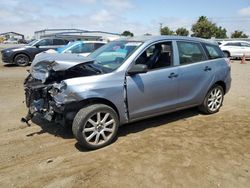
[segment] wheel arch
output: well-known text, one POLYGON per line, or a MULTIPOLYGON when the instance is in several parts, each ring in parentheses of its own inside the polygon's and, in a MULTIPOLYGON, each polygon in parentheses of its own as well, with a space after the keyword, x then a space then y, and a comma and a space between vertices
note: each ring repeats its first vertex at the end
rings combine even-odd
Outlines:
POLYGON ((25 52, 20 52, 16 53, 13 57, 13 63, 17 55, 23 54, 27 56, 29 59, 30 62, 31 60, 31 58, 29 54, 25 52))
POLYGON ((224 95, 226 92, 226 86, 225 82, 221 81, 217 81, 212 87, 215 85, 220 85, 223 89, 224 95))
POLYGON ((226 50, 223 50, 223 53, 228 53, 229 57, 231 57, 231 55, 230 51, 226 50))
POLYGON ((81 109, 87 106, 95 104, 104 104, 110 107, 116 111, 114 112, 116 112, 119 119, 120 121, 120 114, 118 109, 115 104, 108 100, 104 98, 92 97, 94 98, 91 98, 85 99, 74 104, 69 104, 69 106, 73 106, 74 105, 75 107, 69 111, 73 111, 77 112, 81 109))

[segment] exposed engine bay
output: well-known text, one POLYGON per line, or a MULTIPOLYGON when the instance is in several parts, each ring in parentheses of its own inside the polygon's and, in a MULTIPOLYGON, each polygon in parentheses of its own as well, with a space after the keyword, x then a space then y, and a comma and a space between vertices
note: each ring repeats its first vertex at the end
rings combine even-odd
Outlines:
POLYGON ((55 120, 55 121, 63 124, 65 120, 64 117, 70 119, 74 118, 69 116, 64 113, 69 113, 72 117, 76 113, 73 109, 67 107, 67 104, 71 102, 76 102, 74 96, 71 97, 67 95, 67 100, 65 100, 63 92, 67 86, 63 80, 80 77, 96 75, 104 73, 104 71, 93 65, 93 61, 89 59, 73 54, 60 54, 59 56, 56 54, 49 55, 42 53, 37 56, 34 60, 31 67, 30 73, 27 77, 24 82, 25 97, 26 101, 26 105, 29 109, 26 117, 22 118, 22 121, 28 123, 29 120, 37 113, 41 114, 43 117, 49 121, 55 120))

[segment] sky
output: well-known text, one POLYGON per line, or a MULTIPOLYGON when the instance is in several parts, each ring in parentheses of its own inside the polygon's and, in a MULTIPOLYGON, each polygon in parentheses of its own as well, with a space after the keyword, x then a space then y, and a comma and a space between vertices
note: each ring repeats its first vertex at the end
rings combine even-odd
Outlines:
POLYGON ((209 20, 227 29, 229 35, 235 30, 241 30, 250 35, 250 0, 0 0, 0 33, 5 32, 12 31, 21 33, 27 36, 32 37, 35 31, 43 29, 66 28, 89 30, 99 30, 118 33, 128 30, 132 32, 136 35, 142 35, 146 33, 154 34, 159 34, 160 22, 164 26, 168 26, 170 29, 175 30, 180 27, 184 27, 190 30, 192 26, 197 20, 199 16, 207 16, 209 20))

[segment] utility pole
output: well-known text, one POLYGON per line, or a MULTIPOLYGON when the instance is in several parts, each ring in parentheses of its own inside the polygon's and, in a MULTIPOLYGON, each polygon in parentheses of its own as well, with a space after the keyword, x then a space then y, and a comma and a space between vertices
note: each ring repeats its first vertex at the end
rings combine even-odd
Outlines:
POLYGON ((161 36, 161 31, 163 24, 164 23, 159 23, 160 27, 159 33, 160 33, 161 36))

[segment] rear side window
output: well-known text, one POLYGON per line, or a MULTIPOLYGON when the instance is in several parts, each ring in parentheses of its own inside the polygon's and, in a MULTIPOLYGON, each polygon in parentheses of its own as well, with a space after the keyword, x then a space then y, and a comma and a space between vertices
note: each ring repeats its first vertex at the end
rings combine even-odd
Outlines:
POLYGON ((95 50, 99 48, 105 44, 103 43, 94 43, 94 48, 95 50))
POLYGON ((53 39, 53 44, 56 45, 63 45, 67 44, 67 42, 61 39, 53 39))
POLYGON ((209 59, 215 59, 224 57, 223 53, 221 51, 218 46, 210 45, 206 44, 204 45, 206 50, 207 50, 207 52, 209 59))
POLYGON ((238 43, 235 42, 233 43, 228 42, 230 43, 226 43, 224 46, 241 46, 241 43, 236 42, 238 43))
POLYGON ((248 43, 242 42, 241 45, 243 47, 250 47, 250 43, 248 43))
POLYGON ((180 64, 187 64, 194 63, 206 60, 206 58, 203 52, 201 45, 199 43, 187 42, 178 41, 177 43, 179 54, 180 64))

